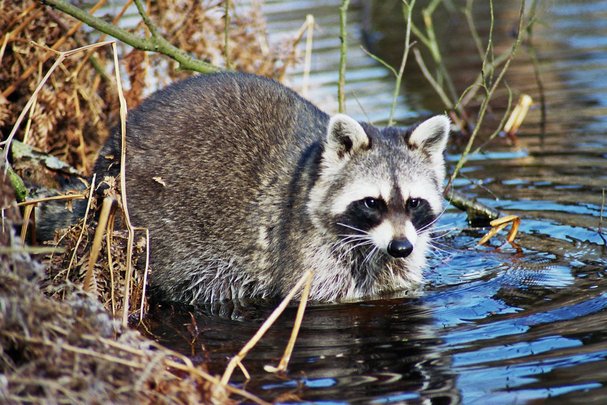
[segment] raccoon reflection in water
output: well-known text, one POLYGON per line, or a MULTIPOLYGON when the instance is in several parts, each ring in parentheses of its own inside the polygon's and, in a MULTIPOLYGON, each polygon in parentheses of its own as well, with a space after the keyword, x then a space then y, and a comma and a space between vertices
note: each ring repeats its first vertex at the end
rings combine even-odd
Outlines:
MULTIPOLYGON (((293 91, 274 81, 249 74, 221 73, 193 77, 171 85, 147 98, 140 106, 128 113, 126 180, 132 223, 150 228, 151 246, 152 288, 162 299, 192 303, 230 299, 280 296, 286 294, 305 271, 312 269, 315 274, 310 295, 311 300, 325 301, 358 299, 413 287, 421 282, 433 224, 442 209, 442 186, 445 174, 443 153, 448 139, 450 122, 446 116, 435 116, 408 130, 391 127, 381 129, 340 114, 331 117, 293 91)), ((95 168, 96 174, 117 175, 120 167, 112 157, 120 156, 120 133, 115 130, 102 151, 95 168)))

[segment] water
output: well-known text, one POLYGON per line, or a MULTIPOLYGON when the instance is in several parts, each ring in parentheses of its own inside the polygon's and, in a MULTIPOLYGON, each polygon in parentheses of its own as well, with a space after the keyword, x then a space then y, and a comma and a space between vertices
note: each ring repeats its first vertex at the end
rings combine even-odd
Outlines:
MULTIPOLYGON (((605 243, 598 233, 603 191, 607 186, 607 3, 599 0, 575 1, 556 0, 541 2, 540 23, 535 26, 533 39, 543 80, 547 115, 544 129, 539 108, 534 108, 525 122, 517 146, 509 146, 502 138, 467 163, 455 188, 496 209, 522 217, 518 240, 521 250, 506 246, 496 249, 504 240, 503 233, 488 247, 475 246, 484 230, 468 228, 464 214, 450 207, 439 224, 455 230, 443 239, 425 275, 429 281, 420 295, 353 304, 315 305, 307 310, 287 376, 281 377, 263 371, 264 364, 276 365, 290 333, 295 310, 289 309, 244 361, 253 379, 245 384, 238 371, 233 380, 264 399, 286 402, 301 400, 329 403, 525 403, 539 400, 558 403, 604 403, 607 399, 607 283, 604 279, 607 262, 605 243)), ((165 306, 151 315, 148 326, 159 341, 200 361, 207 361, 212 372, 221 373, 227 362, 255 332, 274 306, 253 305, 244 307, 174 308, 165 306)), ((347 81, 348 113, 360 119, 384 123, 389 115, 393 83, 391 73, 365 54, 359 47, 363 25, 372 50, 395 66, 399 61, 402 44, 394 11, 380 14, 377 7, 354 5, 350 13, 350 47, 347 81), (370 10, 381 16, 364 17, 370 10)), ((314 14, 320 29, 316 34, 310 97, 327 111, 334 111, 338 56, 337 0, 272 1, 264 5, 275 36, 295 30, 309 13, 314 14)), ((463 19, 444 18, 437 31, 456 84, 463 87, 479 72, 475 51, 463 19)), ((441 111, 442 105, 410 60, 396 118, 407 123, 424 114, 441 111)), ((539 101, 538 88, 527 48, 523 46, 506 79, 515 93, 526 92, 539 101)), ((511 42, 510 33, 517 23, 518 1, 498 1, 496 5, 496 49, 505 50, 511 42)), ((486 2, 476 2, 475 19, 481 32, 488 31, 486 2)), ((507 96, 502 93, 489 115, 488 126, 497 124, 503 113, 507 96)), ((459 157, 457 148, 448 157, 452 165, 459 157)), ((295 71, 293 85, 302 83, 295 71)))

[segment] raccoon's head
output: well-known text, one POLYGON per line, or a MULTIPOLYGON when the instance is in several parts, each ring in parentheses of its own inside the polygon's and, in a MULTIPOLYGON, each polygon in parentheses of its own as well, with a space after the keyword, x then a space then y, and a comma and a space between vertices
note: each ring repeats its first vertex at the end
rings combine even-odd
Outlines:
POLYGON ((442 210, 442 186, 445 174, 443 153, 448 139, 450 120, 445 116, 435 116, 408 130, 391 127, 380 129, 368 124, 360 124, 346 115, 340 114, 331 117, 322 154, 318 179, 310 192, 308 210, 314 224, 332 243, 331 254, 344 265, 335 270, 350 274, 332 274, 331 278, 351 281, 342 298, 357 298, 382 292, 408 288, 421 281, 421 272, 430 241, 430 228, 442 210))

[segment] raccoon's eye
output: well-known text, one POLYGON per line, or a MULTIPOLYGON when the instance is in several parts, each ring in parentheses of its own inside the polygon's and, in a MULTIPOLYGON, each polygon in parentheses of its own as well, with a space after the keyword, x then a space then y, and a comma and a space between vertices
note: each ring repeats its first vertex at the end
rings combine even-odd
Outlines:
POLYGON ((374 210, 378 209, 380 207, 380 203, 378 199, 372 197, 368 197, 362 200, 366 208, 374 210))
POLYGON ((417 198, 409 198, 407 201, 407 208, 414 210, 419 207, 421 203, 421 199, 417 198))

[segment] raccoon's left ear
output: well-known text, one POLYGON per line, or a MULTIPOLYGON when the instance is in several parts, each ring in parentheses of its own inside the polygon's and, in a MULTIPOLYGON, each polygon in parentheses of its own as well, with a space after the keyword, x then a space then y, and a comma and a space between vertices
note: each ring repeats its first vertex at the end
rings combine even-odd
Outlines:
POLYGON ((407 139, 407 143, 411 149, 415 149, 420 150, 431 157, 434 162, 439 158, 441 163, 443 159, 442 155, 446 147, 451 125, 449 118, 445 115, 437 115, 423 122, 416 127, 407 139))
POLYGON ((325 147, 325 152, 323 156, 327 159, 338 161, 343 159, 362 149, 368 149, 370 144, 369 138, 362 126, 354 119, 344 114, 336 114, 330 119, 327 131, 327 137, 325 147))

